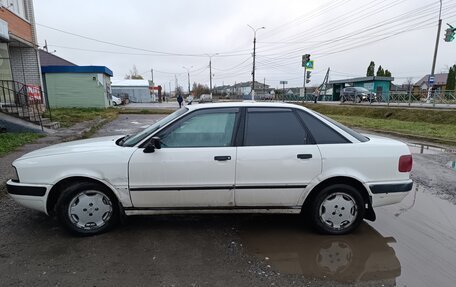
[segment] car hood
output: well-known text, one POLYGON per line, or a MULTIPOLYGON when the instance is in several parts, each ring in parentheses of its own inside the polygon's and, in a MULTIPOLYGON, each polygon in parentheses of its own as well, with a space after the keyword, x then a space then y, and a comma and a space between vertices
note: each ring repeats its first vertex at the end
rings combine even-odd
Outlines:
POLYGON ((105 150, 109 147, 117 146, 116 141, 124 135, 119 135, 117 136, 111 136, 89 139, 73 141, 54 145, 37 150, 26 154, 19 158, 18 160, 21 160, 30 158, 61 154, 74 153, 78 153, 91 152, 101 150, 105 150))

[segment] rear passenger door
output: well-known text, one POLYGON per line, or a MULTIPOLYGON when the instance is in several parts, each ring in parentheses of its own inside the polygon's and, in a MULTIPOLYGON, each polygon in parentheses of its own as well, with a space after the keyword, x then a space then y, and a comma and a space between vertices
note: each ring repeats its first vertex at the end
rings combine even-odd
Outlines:
POLYGON ((321 173, 321 157, 318 147, 313 143, 297 113, 292 108, 246 108, 245 123, 241 132, 242 144, 238 144, 236 166, 235 193, 235 202, 237 206, 246 206, 262 208, 267 207, 277 207, 296 206, 307 185, 317 176, 321 173))

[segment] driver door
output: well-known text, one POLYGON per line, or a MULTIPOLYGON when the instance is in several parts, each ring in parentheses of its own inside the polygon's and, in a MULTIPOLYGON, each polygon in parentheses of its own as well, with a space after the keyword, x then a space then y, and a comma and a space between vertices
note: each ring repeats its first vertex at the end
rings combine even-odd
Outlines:
POLYGON ((168 207, 190 208, 195 207, 225 207, 234 205, 234 190, 236 153, 236 149, 233 145, 235 128, 239 119, 239 108, 222 108, 220 109, 202 109, 189 114, 158 134, 161 139, 161 149, 157 149, 152 153, 144 153, 141 148, 134 153, 129 163, 129 185, 131 197, 134 206, 139 208, 168 207))

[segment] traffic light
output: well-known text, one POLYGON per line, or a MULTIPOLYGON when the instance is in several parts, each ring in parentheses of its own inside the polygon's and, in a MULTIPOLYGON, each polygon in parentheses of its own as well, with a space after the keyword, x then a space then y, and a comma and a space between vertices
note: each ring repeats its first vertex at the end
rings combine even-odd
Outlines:
POLYGON ((307 71, 306 74, 306 83, 310 83, 311 71, 307 71))
POLYGON ((310 60, 310 56, 312 55, 308 54, 306 54, 302 56, 302 67, 305 67, 308 61, 309 62, 310 60))
POLYGON ((455 27, 454 29, 451 25, 447 24, 450 27, 446 29, 445 38, 444 40, 447 42, 450 42, 454 40, 455 39, 456 29, 455 27))

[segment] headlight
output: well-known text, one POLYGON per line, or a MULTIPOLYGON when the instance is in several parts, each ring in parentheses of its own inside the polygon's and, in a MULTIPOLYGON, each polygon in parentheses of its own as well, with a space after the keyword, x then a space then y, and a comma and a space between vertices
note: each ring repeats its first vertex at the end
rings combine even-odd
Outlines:
POLYGON ((19 177, 17 171, 17 169, 13 166, 12 166, 14 170, 14 175, 12 179, 12 181, 17 182, 19 182, 19 177))

